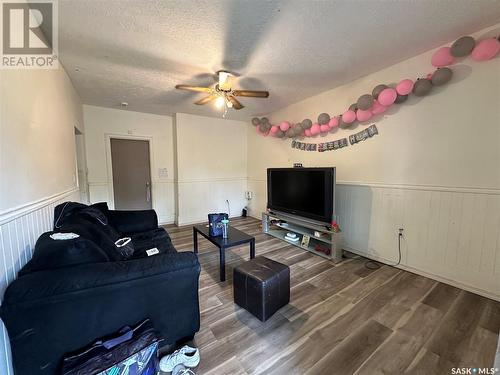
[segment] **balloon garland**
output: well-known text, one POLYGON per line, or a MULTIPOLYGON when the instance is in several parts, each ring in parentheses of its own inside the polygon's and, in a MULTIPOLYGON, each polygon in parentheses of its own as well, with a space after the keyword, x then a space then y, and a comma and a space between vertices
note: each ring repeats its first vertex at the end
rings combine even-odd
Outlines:
POLYGON ((339 115, 332 117, 327 113, 322 113, 317 117, 317 122, 313 123, 311 119, 307 119, 295 124, 285 121, 272 125, 266 117, 261 118, 253 117, 252 123, 260 135, 266 136, 270 135, 279 138, 315 137, 319 134, 325 134, 338 128, 350 128, 356 121, 363 122, 369 121, 372 117, 385 112, 391 105, 404 103, 410 94, 420 97, 428 95, 434 86, 443 86, 451 80, 453 72, 448 66, 452 65, 459 59, 470 55, 472 59, 478 62, 490 60, 500 52, 500 38, 487 38, 476 43, 475 39, 470 36, 463 36, 455 41, 450 47, 442 47, 435 51, 431 59, 431 64, 437 68, 432 74, 428 74, 425 78, 419 78, 415 81, 408 79, 403 79, 394 88, 384 84, 377 85, 370 94, 361 95, 346 111, 339 115))

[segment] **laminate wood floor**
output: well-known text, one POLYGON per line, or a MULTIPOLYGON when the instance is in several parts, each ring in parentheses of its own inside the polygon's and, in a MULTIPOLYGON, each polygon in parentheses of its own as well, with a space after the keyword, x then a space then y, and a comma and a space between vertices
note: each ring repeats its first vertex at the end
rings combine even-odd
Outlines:
MULTIPOLYGON (((194 341, 201 351, 201 362, 196 370, 196 374, 340 374, 450 374, 452 367, 492 367, 500 328, 500 303, 430 279, 385 265, 375 271, 364 267, 365 259, 354 256, 337 265, 262 233, 259 221, 251 218, 231 219, 231 224, 256 238, 256 253, 291 266, 291 302, 264 324, 233 303, 232 290, 232 268, 249 258, 248 245, 233 248, 226 252, 227 282, 219 282, 219 250, 204 239, 199 238, 199 258, 202 268, 200 283, 201 328, 194 341)), ((192 250, 192 226, 179 227, 167 226, 174 244, 179 251, 192 250)))

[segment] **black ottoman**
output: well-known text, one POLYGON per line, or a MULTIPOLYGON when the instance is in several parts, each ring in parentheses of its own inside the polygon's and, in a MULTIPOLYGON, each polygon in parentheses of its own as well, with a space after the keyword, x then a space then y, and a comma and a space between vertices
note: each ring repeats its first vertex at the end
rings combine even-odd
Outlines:
POLYGON ((234 298, 234 302, 251 313, 262 321, 266 321, 270 317, 279 309, 289 303, 290 297, 290 271, 288 266, 264 257, 260 256, 244 263, 234 269, 233 280, 234 298))

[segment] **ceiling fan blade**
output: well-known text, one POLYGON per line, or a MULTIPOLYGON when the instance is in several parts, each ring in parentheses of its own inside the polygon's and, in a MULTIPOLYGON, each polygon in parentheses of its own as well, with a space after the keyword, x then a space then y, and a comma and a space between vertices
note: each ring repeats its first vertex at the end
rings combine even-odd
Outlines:
POLYGON ((205 97, 195 102, 194 104, 199 105, 203 105, 211 101, 216 99, 217 97, 217 95, 212 95, 205 97))
POLYGON ((228 95, 227 98, 233 105, 232 109, 238 110, 244 108, 244 107, 234 96, 228 95))
POLYGON ((175 88, 189 91, 198 92, 202 92, 207 93, 211 92, 212 89, 208 87, 202 87, 187 85, 176 85, 175 88))
POLYGON ((265 98, 269 97, 269 92, 267 91, 263 91, 243 90, 234 90, 233 92, 235 96, 248 97, 265 98))

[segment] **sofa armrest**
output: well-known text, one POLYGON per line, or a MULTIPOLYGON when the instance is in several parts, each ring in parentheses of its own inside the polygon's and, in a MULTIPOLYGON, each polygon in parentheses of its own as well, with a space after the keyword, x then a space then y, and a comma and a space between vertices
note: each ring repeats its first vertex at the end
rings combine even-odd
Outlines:
POLYGON ((109 210, 107 215, 110 224, 120 232, 125 234, 130 233, 134 233, 147 231, 156 229, 158 226, 158 219, 155 210, 141 210, 137 211, 117 210, 109 210))
POLYGON ((18 278, 7 289, 3 303, 0 307, 1 317, 7 328, 11 344, 15 372, 19 374, 50 374, 59 373, 59 367, 64 354, 84 347, 96 339, 117 331, 124 326, 130 326, 149 318, 168 344, 195 335, 200 326, 199 298, 198 293, 200 266, 195 254, 188 252, 162 254, 135 260, 80 265, 68 268, 35 272, 18 278))

